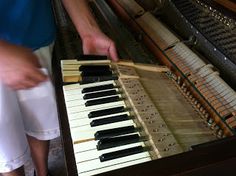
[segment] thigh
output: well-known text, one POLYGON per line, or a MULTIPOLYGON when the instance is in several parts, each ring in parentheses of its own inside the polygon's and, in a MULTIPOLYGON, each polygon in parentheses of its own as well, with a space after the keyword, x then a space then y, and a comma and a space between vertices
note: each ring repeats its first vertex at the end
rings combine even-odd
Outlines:
MULTIPOLYGON (((22 114, 23 114, 23 118, 25 129, 27 134, 41 140, 49 140, 59 136, 59 129, 58 120, 57 109, 54 90, 52 83, 50 79, 31 89, 17 91, 17 95, 19 102, 22 114)), ((52 45, 49 46, 41 48, 35 52, 39 59, 41 63, 49 63, 47 64, 41 65, 45 67, 41 70, 48 74, 50 68, 46 67, 50 65, 51 59, 51 49, 52 45)))
POLYGON ((8 172, 17 168, 23 165, 28 158, 28 147, 27 140, 25 135, 24 128, 21 116, 21 112, 18 104, 16 95, 14 91, 4 85, 0 82, 0 172, 8 172))
POLYGON ((52 55, 54 44, 55 43, 53 43, 49 45, 41 48, 35 51, 34 52, 35 56, 36 54, 38 58, 40 63, 43 68, 47 69, 48 73, 51 74, 51 67, 52 55))

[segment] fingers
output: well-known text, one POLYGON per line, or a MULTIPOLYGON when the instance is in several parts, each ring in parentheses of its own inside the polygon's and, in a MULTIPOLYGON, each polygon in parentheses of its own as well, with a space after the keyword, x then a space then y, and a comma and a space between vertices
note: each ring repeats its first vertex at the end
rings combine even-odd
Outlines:
POLYGON ((83 45, 83 53, 86 54, 90 54, 92 52, 90 52, 88 47, 84 44, 83 45))
POLYGON ((105 44, 102 42, 99 46, 95 47, 94 46, 90 44, 91 45, 87 45, 87 43, 84 43, 83 46, 83 53, 86 54, 96 54, 105 55, 109 57, 114 61, 118 61, 119 59, 117 53, 116 47, 114 43, 114 42, 110 41, 112 42, 108 41, 110 42, 105 42, 105 44))
POLYGON ((109 54, 110 56, 113 61, 117 61, 120 59, 118 57, 116 48, 114 43, 112 42, 109 48, 109 54))
POLYGON ((30 76, 31 80, 32 80, 37 83, 39 83, 47 80, 48 78, 48 76, 43 73, 40 69, 35 69, 33 74, 31 75, 30 76))
POLYGON ((48 79, 47 75, 43 74, 40 70, 36 69, 35 68, 34 72, 30 73, 32 74, 27 75, 25 79, 23 80, 21 84, 22 84, 23 88, 26 89, 35 87, 42 82, 46 81, 48 79))
POLYGON ((37 84, 37 83, 30 80, 25 80, 19 83, 16 83, 12 85, 10 85, 11 88, 15 90, 28 89, 32 88, 38 85, 37 84))
POLYGON ((9 74, 7 79, 3 79, 8 86, 15 90, 26 89, 27 89, 35 87, 42 82, 47 80, 48 79, 47 75, 43 74, 40 70, 36 69, 32 70, 26 70, 28 71, 18 73, 17 75, 13 73, 14 74, 9 74))
POLYGON ((36 55, 34 55, 34 59, 31 59, 32 62, 35 67, 40 68, 42 67, 41 64, 40 64, 38 59, 36 55))

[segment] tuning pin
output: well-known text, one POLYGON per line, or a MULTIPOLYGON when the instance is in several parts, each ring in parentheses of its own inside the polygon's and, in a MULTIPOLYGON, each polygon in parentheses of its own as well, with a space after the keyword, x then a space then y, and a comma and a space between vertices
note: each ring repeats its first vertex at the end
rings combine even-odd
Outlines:
POLYGON ((210 127, 213 123, 215 121, 211 118, 210 117, 207 121, 207 122, 210 127))
POLYGON ((185 94, 187 92, 187 88, 184 88, 183 91, 185 94))
POLYGON ((188 96, 191 101, 193 97, 191 93, 189 96, 188 96))
POLYGON ((196 106, 201 112, 200 108, 201 110, 201 104, 199 103, 198 102, 196 106))
MULTIPOLYGON (((203 114, 204 108, 200 105, 199 110, 203 114)), ((200 104, 200 103, 199 103, 200 104)))
POLYGON ((217 137, 222 138, 224 134, 222 129, 219 129, 217 133, 217 137))
POLYGON ((181 77, 179 75, 177 78, 177 84, 180 85, 181 81, 181 77))
POLYGON ((167 147, 163 149, 163 151, 167 151, 171 150, 167 147))
POLYGON ((204 116, 207 120, 209 118, 209 114, 207 113, 205 113, 204 116))
POLYGON ((217 125, 215 121, 213 121, 210 128, 213 130, 217 130, 217 125))

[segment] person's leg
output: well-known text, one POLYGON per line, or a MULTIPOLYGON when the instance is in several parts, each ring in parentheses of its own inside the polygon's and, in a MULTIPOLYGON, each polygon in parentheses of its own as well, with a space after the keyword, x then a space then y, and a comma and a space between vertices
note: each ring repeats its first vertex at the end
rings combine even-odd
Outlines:
POLYGON ((29 149, 27 141, 25 134, 24 127, 20 110, 15 92, 0 82, 0 139, 0 173, 5 176, 24 176, 24 171, 23 166, 25 162, 29 159, 29 149))
POLYGON ((15 170, 10 172, 2 173, 2 176, 25 176, 24 169, 24 168, 22 165, 20 168, 16 169, 15 170))
MULTIPOLYGON (((23 90, 18 91, 17 94, 20 107, 23 117, 24 125, 31 151, 32 158, 36 169, 37 176, 45 176, 47 172, 47 166, 49 147, 49 140, 53 139, 59 136, 59 128, 57 110, 54 91, 54 88, 51 81, 47 80, 36 87, 31 89, 23 90)), ((51 47, 44 47, 34 52, 38 57, 41 60, 50 62, 51 56, 51 47)), ((47 67, 40 62, 44 68, 42 71, 47 72, 47 67)))
POLYGON ((27 135, 28 141, 30 146, 31 154, 33 160, 34 166, 35 164, 36 172, 37 176, 46 176, 48 172, 48 165, 47 165, 49 149, 49 141, 47 140, 45 141, 39 140, 31 136, 27 135))

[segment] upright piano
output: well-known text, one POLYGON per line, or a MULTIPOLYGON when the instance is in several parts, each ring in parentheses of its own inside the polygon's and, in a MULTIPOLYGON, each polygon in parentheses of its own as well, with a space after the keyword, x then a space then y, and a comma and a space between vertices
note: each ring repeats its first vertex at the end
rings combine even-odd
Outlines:
POLYGON ((59 0, 52 0, 53 4, 58 31, 58 36, 55 45, 53 63, 53 77, 57 99, 62 142, 65 156, 65 163, 68 176, 85 175, 101 175, 118 176, 131 174, 136 176, 151 175, 192 175, 196 176, 209 175, 235 175, 234 163, 236 162, 236 92, 236 2, 232 0, 152 0, 148 1, 140 0, 93 0, 89 2, 93 13, 102 30, 115 41, 122 62, 112 63, 102 56, 82 56, 81 40, 59 0), (108 72, 103 70, 108 68, 112 73, 111 79, 104 78, 89 72, 96 67, 100 73, 108 72), (94 59, 105 63, 105 65, 93 66, 94 59), (78 76, 82 72, 79 67, 90 71, 78 76), (96 78, 84 82, 91 74, 96 78))

